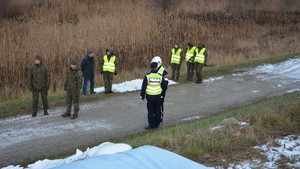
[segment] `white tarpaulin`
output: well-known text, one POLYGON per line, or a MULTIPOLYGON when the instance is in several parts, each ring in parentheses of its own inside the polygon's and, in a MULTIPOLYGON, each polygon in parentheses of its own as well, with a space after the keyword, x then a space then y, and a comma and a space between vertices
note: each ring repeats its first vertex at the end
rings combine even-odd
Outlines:
POLYGON ((174 153, 157 147, 151 146, 141 146, 141 147, 134 149, 115 154, 109 154, 96 156, 83 160, 55 167, 55 169, 94 169, 98 168, 105 169, 207 169, 207 167, 174 153))

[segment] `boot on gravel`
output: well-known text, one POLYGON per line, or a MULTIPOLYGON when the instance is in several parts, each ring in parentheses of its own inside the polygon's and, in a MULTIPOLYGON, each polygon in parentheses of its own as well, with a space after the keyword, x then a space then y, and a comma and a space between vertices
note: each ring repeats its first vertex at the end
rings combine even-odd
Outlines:
POLYGON ((47 110, 46 108, 44 111, 44 115, 49 115, 48 111, 47 110))
POLYGON ((73 114, 71 117, 71 119, 75 119, 79 117, 78 116, 77 114, 73 114))
POLYGON ((67 117, 72 115, 71 114, 66 112, 60 115, 63 117, 67 117))
POLYGON ((32 117, 35 117, 37 114, 37 112, 33 112, 32 115, 32 117))

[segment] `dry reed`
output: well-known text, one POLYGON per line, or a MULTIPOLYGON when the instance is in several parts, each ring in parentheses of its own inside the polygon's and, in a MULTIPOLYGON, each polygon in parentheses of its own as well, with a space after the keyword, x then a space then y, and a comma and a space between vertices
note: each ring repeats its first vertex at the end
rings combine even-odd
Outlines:
MULTIPOLYGON (((297 10, 298 1, 291 2, 286 0, 269 1, 248 0, 244 1, 228 0, 223 1, 211 0, 176 0, 172 1, 160 0, 114 0, 110 1, 104 0, 100 1, 92 0, 29 0, 25 1, 19 0, 0 0, 1 5, 0 20, 0 60, 0 100, 4 100, 19 97, 24 93, 27 94, 27 70, 33 63, 33 58, 36 53, 42 54, 52 73, 51 92, 61 91, 68 64, 69 58, 76 58, 79 62, 83 58, 81 49, 92 48, 96 49, 96 70, 98 70, 98 62, 102 57, 106 48, 114 49, 118 57, 121 72, 114 82, 138 78, 142 78, 149 65, 150 60, 153 55, 160 55, 167 66, 171 49, 175 42, 179 42, 184 50, 187 42, 191 41, 195 43, 205 42, 209 53, 209 64, 221 64, 242 60, 257 58, 262 56, 277 55, 299 51, 300 44, 299 39, 299 33, 300 14, 297 10)), ((96 78, 96 85, 102 85, 102 78, 96 78)))

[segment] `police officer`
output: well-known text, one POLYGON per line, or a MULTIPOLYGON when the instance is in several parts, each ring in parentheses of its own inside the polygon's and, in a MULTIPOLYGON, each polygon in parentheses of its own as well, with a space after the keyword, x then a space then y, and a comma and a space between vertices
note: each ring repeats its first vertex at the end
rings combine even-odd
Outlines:
POLYGON ((196 48, 192 42, 189 42, 188 44, 188 48, 186 50, 186 55, 187 71, 187 80, 190 81, 192 80, 194 73, 194 59, 196 55, 196 48))
POLYGON ((43 60, 41 56, 37 54, 35 57, 34 64, 29 71, 29 81, 28 86, 30 91, 32 92, 32 99, 33 97, 32 107, 33 111, 32 116, 34 117, 37 115, 38 107, 39 94, 41 94, 42 102, 43 103, 44 115, 48 115, 48 98, 47 98, 50 85, 51 78, 50 73, 47 66, 43 64, 43 60))
POLYGON ((160 111, 161 103, 161 99, 164 98, 167 84, 164 78, 164 77, 159 74, 158 73, 157 66, 157 62, 152 62, 151 65, 151 72, 146 75, 144 77, 140 95, 140 99, 144 100, 146 95, 147 102, 148 118, 148 126, 144 128, 148 130, 158 128, 161 121, 161 109, 160 111))
POLYGON ((180 46, 177 44, 176 43, 173 49, 172 47, 171 54, 171 58, 170 60, 172 72, 172 80, 178 81, 180 75, 180 71, 182 55, 182 49, 178 47, 180 46))
POLYGON ((103 60, 100 60, 100 72, 103 76, 103 78, 105 86, 105 92, 106 94, 113 93, 112 90, 112 86, 113 76, 116 75, 117 75, 117 59, 114 53, 110 49, 106 49, 106 55, 103 56, 103 60))
POLYGON ((64 89, 67 93, 67 108, 65 113, 61 114, 62 117, 72 116, 71 117, 71 119, 75 119, 78 117, 79 107, 79 98, 80 92, 82 85, 82 74, 79 68, 78 64, 76 60, 72 60, 70 64, 70 67, 68 71, 66 79, 64 85, 64 89), (71 116, 71 113, 72 101, 74 105, 74 112, 71 116))
MULTIPOLYGON (((153 62, 157 63, 158 72, 157 73, 161 75, 164 79, 166 84, 165 91, 166 92, 168 84, 168 79, 167 77, 168 73, 166 69, 162 66, 162 60, 159 56, 155 56, 151 61, 151 63, 155 63, 153 62)), ((161 122, 163 121, 164 113, 164 96, 161 100, 161 104, 160 108, 161 106, 160 110, 161 108, 161 122)))
POLYGON ((195 64, 195 68, 196 74, 197 79, 195 83, 201 84, 202 82, 202 70, 204 65, 205 67, 206 63, 207 57, 208 56, 206 48, 204 43, 200 43, 199 42, 198 47, 196 50, 196 54, 197 52, 196 56, 194 60, 195 64))

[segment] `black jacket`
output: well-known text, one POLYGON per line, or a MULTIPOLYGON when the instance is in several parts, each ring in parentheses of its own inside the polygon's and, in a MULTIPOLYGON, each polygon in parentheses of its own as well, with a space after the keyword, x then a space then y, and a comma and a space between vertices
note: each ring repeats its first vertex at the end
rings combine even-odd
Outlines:
POLYGON ((92 58, 87 55, 82 61, 80 66, 81 66, 82 71, 83 73, 83 77, 89 79, 95 78, 94 77, 94 57, 92 57, 92 58))
MULTIPOLYGON (((163 76, 161 84, 162 92, 160 95, 147 95, 146 92, 146 90, 148 82, 148 80, 146 74, 143 80, 140 96, 143 100, 144 99, 146 94, 146 98, 148 100, 162 99, 161 98, 162 95, 164 98, 167 89, 168 81, 167 82, 163 76)), ((149 73, 157 73, 157 70, 153 70, 149 73)))

